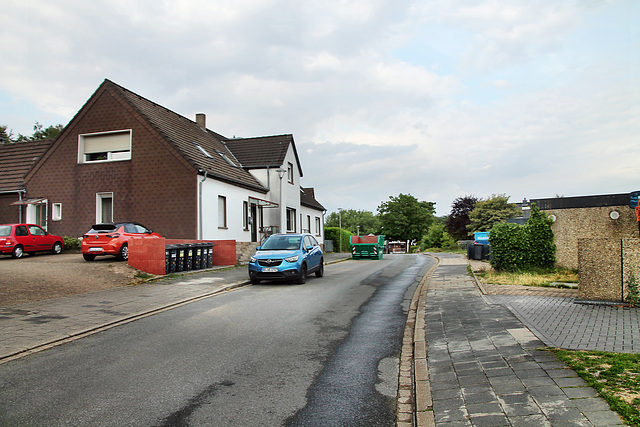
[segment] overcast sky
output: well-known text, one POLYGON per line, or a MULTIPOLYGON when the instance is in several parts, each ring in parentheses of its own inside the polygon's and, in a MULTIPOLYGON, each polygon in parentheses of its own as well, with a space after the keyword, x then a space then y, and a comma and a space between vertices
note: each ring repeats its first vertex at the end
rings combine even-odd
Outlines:
POLYGON ((505 192, 513 203, 526 198, 622 193, 640 190, 640 1, 636 0, 239 0, 229 1, 109 0, 0 0, 0 121, 16 134, 32 135, 34 123, 66 125, 105 78, 193 120, 197 112, 207 113, 207 127, 230 138, 293 133, 303 169, 303 186, 315 187, 317 199, 331 212, 341 208, 373 211, 390 196, 409 193, 422 201, 436 202, 437 215, 449 214, 453 199, 471 194, 482 199, 505 192))

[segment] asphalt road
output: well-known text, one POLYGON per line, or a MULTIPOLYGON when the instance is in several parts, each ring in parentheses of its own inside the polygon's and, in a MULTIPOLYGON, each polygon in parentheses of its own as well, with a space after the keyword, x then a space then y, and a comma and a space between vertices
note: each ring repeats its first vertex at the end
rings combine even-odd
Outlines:
POLYGON ((407 311, 412 291, 434 261, 421 255, 385 256, 384 260, 341 263, 327 266, 323 278, 310 277, 305 285, 267 283, 244 288, 167 311, 52 349, 0 365, 0 425, 127 425, 172 426, 209 425, 224 426, 265 425, 313 426, 330 425, 392 426, 395 420, 394 409, 397 380, 397 362, 407 311))

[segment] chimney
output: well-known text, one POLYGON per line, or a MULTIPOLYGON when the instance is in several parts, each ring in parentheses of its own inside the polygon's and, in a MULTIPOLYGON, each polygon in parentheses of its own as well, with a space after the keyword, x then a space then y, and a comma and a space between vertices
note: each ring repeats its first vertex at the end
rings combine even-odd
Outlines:
POLYGON ((206 115, 203 113, 197 113, 196 116, 196 123, 201 127, 204 129, 206 129, 206 115))

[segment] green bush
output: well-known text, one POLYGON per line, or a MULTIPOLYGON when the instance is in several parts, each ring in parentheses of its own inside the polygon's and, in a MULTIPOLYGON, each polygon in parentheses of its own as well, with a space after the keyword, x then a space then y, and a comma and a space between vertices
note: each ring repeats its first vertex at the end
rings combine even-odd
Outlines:
POLYGON ((325 227, 325 235, 324 240, 333 240, 333 248, 334 252, 339 252, 340 250, 343 252, 350 252, 350 238, 352 235, 349 231, 335 227, 325 227))
POLYGON ((510 223, 499 223, 493 226, 490 232, 490 240, 492 257, 491 264, 494 269, 505 271, 517 271, 544 270, 552 268, 555 262, 555 249, 553 233, 551 229, 552 221, 534 205, 532 205, 530 218, 524 226, 510 223))
POLYGON ((76 250, 80 249, 81 245, 81 241, 77 238, 67 237, 68 236, 63 236, 64 251, 65 250, 76 250))
POLYGON ((453 249, 458 249, 457 243, 455 241, 446 230, 444 224, 440 223, 433 223, 429 228, 427 232, 419 243, 420 250, 424 250, 430 248, 438 248, 450 250, 453 249))

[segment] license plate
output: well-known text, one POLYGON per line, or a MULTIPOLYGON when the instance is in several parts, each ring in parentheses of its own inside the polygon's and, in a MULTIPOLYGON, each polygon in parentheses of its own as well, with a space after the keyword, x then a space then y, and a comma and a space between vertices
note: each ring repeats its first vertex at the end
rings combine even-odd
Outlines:
POLYGON ((104 250, 101 248, 93 247, 95 248, 89 248, 89 251, 92 252, 101 252, 104 250))
POLYGON ((274 273, 278 271, 278 268, 272 267, 266 267, 262 269, 262 272, 269 273, 274 273))

